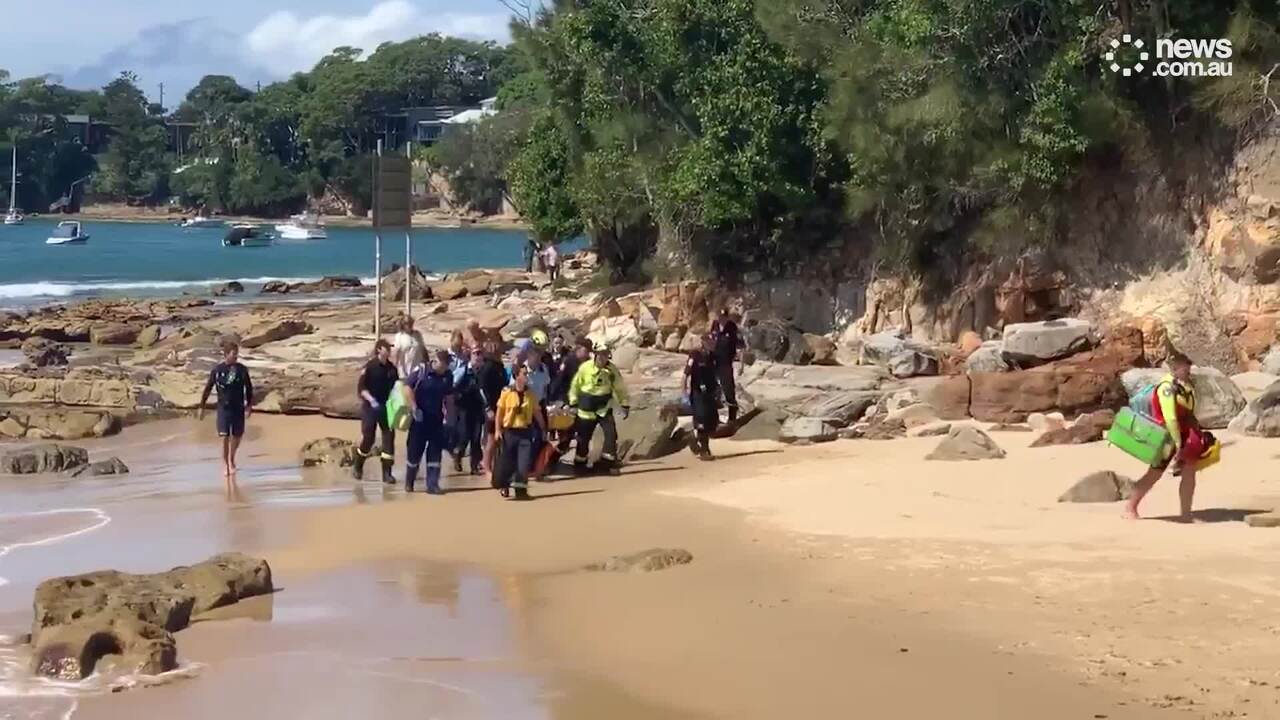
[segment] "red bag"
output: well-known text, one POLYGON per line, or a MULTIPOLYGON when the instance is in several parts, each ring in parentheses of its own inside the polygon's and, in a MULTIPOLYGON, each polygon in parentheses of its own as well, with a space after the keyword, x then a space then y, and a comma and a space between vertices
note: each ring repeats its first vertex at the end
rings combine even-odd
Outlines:
POLYGON ((554 462, 558 453, 555 444, 547 441, 539 453, 532 470, 532 477, 543 477, 554 462))

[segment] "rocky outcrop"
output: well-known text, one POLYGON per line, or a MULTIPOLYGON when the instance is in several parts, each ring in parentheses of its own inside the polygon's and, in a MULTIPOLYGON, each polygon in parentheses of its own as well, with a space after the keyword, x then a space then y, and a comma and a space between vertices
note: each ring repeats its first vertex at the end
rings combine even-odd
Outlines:
POLYGON ((0 472, 17 475, 22 474, 36 474, 60 472, 74 469, 88 463, 88 451, 82 448, 55 444, 42 444, 15 451, 9 452, 0 457, 0 472))
MULTIPOLYGON (((1195 367, 1192 372, 1192 382, 1196 397, 1196 416, 1202 427, 1209 429, 1223 429, 1248 405, 1239 388, 1221 371, 1214 368, 1195 367)), ((1159 381, 1167 373, 1158 369, 1132 369, 1122 374, 1122 382, 1128 395, 1132 396, 1146 387, 1159 381)))
MULTIPOLYGON (((90 343, 93 328, 98 328, 100 338, 111 338, 116 345, 130 336, 125 332, 116 336, 115 326, 134 328, 139 332, 148 325, 186 322, 206 318, 209 312, 205 308, 213 303, 209 298, 187 298, 173 300, 153 301, 110 299, 98 299, 67 305, 51 305, 38 308, 25 315, 6 315, 0 323, 0 341, 25 340, 34 336, 65 343, 90 343)), ((122 344, 133 344, 135 337, 122 344)))
POLYGON ((42 337, 32 337, 23 342, 21 348, 28 364, 34 367, 62 366, 68 364, 69 351, 64 345, 42 337))
POLYGON ((433 294, 427 276, 415 265, 411 265, 407 268, 397 268, 383 277, 381 285, 384 298, 393 302, 403 302, 407 295, 413 300, 432 300, 433 294))
POLYGON ((352 276, 326 276, 317 281, 301 282, 292 284, 281 281, 267 281, 259 291, 263 294, 314 294, 347 292, 364 289, 360 278, 352 276))
POLYGON ((92 326, 90 330, 90 342, 95 345, 131 345, 136 343, 143 328, 142 326, 117 323, 104 324, 92 326))
POLYGON ((807 417, 793 417, 787 419, 780 427, 779 440, 786 443, 808 443, 829 442, 837 439, 837 428, 825 422, 821 418, 807 417))
POLYGON ((861 419, 868 409, 875 405, 880 396, 879 391, 843 391, 817 394, 810 399, 800 404, 789 408, 795 415, 802 417, 817 418, 828 424, 838 428, 845 427, 861 419))
POLYGON ((984 343, 965 358, 965 370, 970 373, 980 373, 1003 372, 1011 369, 1009 363, 1004 359, 1003 350, 1003 343, 999 341, 990 341, 984 343))
POLYGON ((303 445, 299 452, 300 465, 308 467, 330 464, 342 467, 353 465, 356 453, 356 445, 350 441, 332 437, 328 437, 310 441, 303 445))
POLYGON ((676 407, 664 406, 634 410, 628 418, 618 423, 620 453, 624 458, 632 460, 646 460, 655 459, 673 454, 684 448, 686 444, 685 438, 677 431, 678 413, 676 407))
POLYGON ((1088 349, 1095 344, 1091 323, 1086 321, 1069 318, 1065 319, 1026 323, 1016 323, 1005 326, 1001 348, 1005 359, 1023 367, 1038 365, 1065 358, 1088 349))
POLYGON ((235 553, 215 556, 202 563, 151 575, 135 575, 111 570, 46 580, 36 588, 31 638, 33 671, 40 675, 74 682, 91 674, 99 661, 107 655, 119 655, 124 666, 135 672, 154 675, 177 667, 177 648, 172 634, 188 626, 193 617, 249 597, 270 593, 274 590, 270 568, 266 561, 235 553))
POLYGON ((1050 428, 1032 443, 1030 447, 1042 447, 1054 445, 1066 445, 1083 444, 1100 441, 1104 438, 1105 433, 1115 420, 1115 412, 1110 410, 1101 410, 1090 413, 1084 414, 1068 427, 1050 428))
POLYGON ((1081 503, 1110 503, 1128 499, 1132 494, 1134 487, 1134 481, 1110 471, 1099 471, 1082 478, 1058 498, 1058 502, 1081 503))
POLYGON ((925 460, 946 461, 997 459, 1005 458, 1006 453, 985 432, 973 427, 952 427, 946 438, 931 452, 926 456, 925 460))
POLYGON ((216 296, 224 296, 234 294, 240 294, 246 291, 243 284, 237 281, 229 281, 212 293, 216 296))
POLYGON ((910 340, 908 335, 900 328, 862 337, 860 343, 859 364, 880 366, 886 368, 894 377, 905 378, 923 375, 936 375, 939 370, 938 358, 932 349, 910 340))
POLYGON ((630 554, 611 557, 604 561, 587 565, 583 569, 593 572, 625 572, 644 573, 658 571, 691 563, 694 557, 689 551, 682 549, 673 549, 657 548, 630 554))
POLYGON ((74 440, 105 437, 118 433, 121 427, 120 419, 111 413, 103 411, 83 411, 58 408, 33 408, 0 406, 0 438, 8 439, 55 440, 74 440))
MULTIPOLYGON (((1031 370, 1002 373, 976 373, 966 377, 948 378, 947 382, 959 386, 969 384, 969 416, 986 422, 1009 423, 1023 422, 1033 412, 1060 411, 1068 415, 1122 406, 1124 402, 1123 388, 1113 373, 1092 371, 1086 368, 1047 366, 1031 370)), ((956 419, 957 410, 946 409, 939 412, 941 419, 956 419)), ((958 387, 953 393, 958 398, 962 392, 958 387)))
POLYGON ((1228 427, 1231 431, 1253 436, 1271 438, 1280 437, 1280 382, 1271 386, 1255 399, 1249 402, 1244 410, 1230 422, 1228 427))
POLYGON ((276 342, 300 335, 313 333, 314 329, 312 325, 299 318, 283 318, 265 322, 254 326, 242 338, 240 342, 241 347, 252 349, 272 342, 276 342))
POLYGON ((131 471, 129 468, 119 457, 113 457, 106 460, 94 462, 89 464, 78 467, 71 471, 71 477, 78 477, 83 475, 96 476, 101 476, 127 474, 131 471))

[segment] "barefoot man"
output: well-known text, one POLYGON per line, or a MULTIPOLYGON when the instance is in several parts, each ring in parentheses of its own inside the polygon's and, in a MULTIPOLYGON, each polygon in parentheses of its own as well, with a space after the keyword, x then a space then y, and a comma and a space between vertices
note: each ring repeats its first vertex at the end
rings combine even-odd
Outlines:
POLYGON ((220 346, 224 356, 224 360, 212 369, 200 400, 198 418, 203 420, 205 408, 212 390, 217 388, 216 426, 218 434, 222 439, 222 458, 224 466, 224 477, 231 478, 237 471, 236 456, 245 428, 245 422, 252 412, 253 389, 248 368, 238 361, 239 346, 235 340, 225 339, 220 346))
POLYGON ((1179 491, 1181 510, 1181 520, 1189 523, 1192 519, 1192 508, 1196 482, 1196 465, 1205 449, 1204 435, 1195 417, 1195 395, 1191 380, 1192 362, 1184 355, 1175 352, 1168 361, 1171 372, 1159 381, 1152 396, 1152 406, 1147 414, 1166 428, 1170 436, 1171 446, 1166 447, 1165 457, 1149 469, 1138 482, 1123 514, 1128 519, 1138 519, 1138 505, 1172 462, 1175 466, 1174 475, 1182 475, 1179 491))

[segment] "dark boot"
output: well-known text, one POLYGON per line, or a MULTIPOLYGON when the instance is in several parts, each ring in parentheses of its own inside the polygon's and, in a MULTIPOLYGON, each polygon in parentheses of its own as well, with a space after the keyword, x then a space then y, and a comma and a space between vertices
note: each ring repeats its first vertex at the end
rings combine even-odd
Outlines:
POLYGON ((357 481, 362 481, 365 462, 367 461, 367 456, 363 455, 357 449, 352 466, 352 472, 353 478, 357 481))
POLYGON ((728 407, 728 423, 731 425, 735 425, 737 421, 738 415, 738 408, 735 404, 728 407))
POLYGON ((387 484, 393 485, 397 482, 392 473, 393 461, 385 459, 381 461, 382 469, 382 481, 387 484))
POLYGON ((530 496, 527 488, 523 487, 513 487, 513 499, 519 501, 529 500, 530 496))
MULTIPOLYGON (((412 492, 416 483, 417 468, 412 466, 407 466, 405 474, 405 482, 404 486, 406 492, 412 492)), ((394 484, 394 477, 392 480, 392 484, 394 484)))

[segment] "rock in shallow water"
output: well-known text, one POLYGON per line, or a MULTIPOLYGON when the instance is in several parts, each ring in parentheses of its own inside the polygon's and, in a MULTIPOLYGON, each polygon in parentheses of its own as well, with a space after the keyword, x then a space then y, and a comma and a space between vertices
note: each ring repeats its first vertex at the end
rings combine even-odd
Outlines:
POLYGON ((693 556, 689 551, 682 549, 676 549, 656 548, 627 555, 615 556, 599 563, 595 563, 585 566, 584 570, 599 572, 653 572, 692 562, 693 556))
POLYGON ((85 465, 88 461, 88 451, 82 448, 55 444, 42 444, 29 447, 23 450, 7 453, 0 458, 0 472, 11 474, 35 474, 57 472, 73 469, 85 465))
POLYGON ((356 445, 350 441, 332 437, 327 437, 307 442, 300 450, 300 464, 305 467, 310 467, 328 464, 333 464, 344 467, 353 465, 356 452, 356 445))
POLYGON ((128 474, 130 471, 129 467, 121 460, 117 457, 113 457, 108 459, 81 466, 72 471, 72 477, 78 477, 82 475, 98 476, 128 474))

